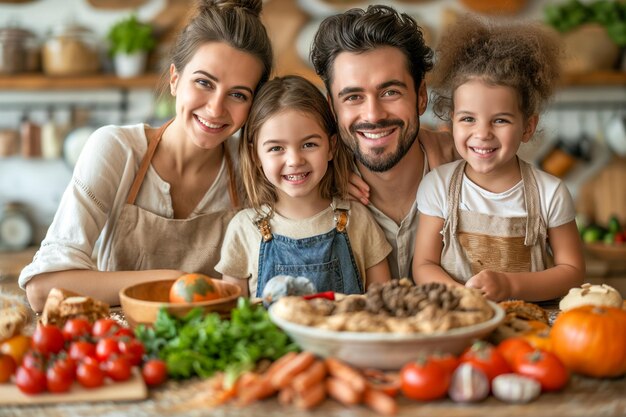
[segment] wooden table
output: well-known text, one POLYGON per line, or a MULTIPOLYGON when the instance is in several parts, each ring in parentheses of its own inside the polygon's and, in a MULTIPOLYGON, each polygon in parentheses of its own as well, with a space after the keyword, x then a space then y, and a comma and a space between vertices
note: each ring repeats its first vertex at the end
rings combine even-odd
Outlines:
MULTIPOLYGON (((362 406, 346 407, 332 400, 327 400, 318 408, 310 412, 303 412, 291 407, 281 407, 274 398, 242 408, 230 405, 210 409, 202 401, 206 388, 203 381, 195 380, 182 382, 171 381, 162 387, 151 391, 149 399, 138 402, 80 403, 63 405, 4 407, 0 408, 0 416, 32 417, 47 416, 69 417, 74 416, 166 416, 170 417, 183 416, 231 416, 235 417, 262 416, 274 416, 313 417, 320 416, 363 417, 376 416, 374 412, 362 406)), ((506 404, 492 397, 478 404, 458 404, 448 400, 420 403, 400 398, 398 416, 425 417, 439 416, 456 417, 494 417, 499 416, 514 417, 518 416, 531 417, 549 416, 568 417, 585 417, 626 416, 626 378, 611 380, 597 380, 574 376, 566 389, 559 393, 543 394, 534 402, 522 405, 506 404)))

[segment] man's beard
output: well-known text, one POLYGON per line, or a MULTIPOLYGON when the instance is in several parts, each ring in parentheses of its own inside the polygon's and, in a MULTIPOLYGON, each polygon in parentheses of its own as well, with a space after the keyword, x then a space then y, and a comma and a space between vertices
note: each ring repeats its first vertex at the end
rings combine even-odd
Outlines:
POLYGON ((349 131, 340 127, 339 132, 342 139, 354 154, 355 159, 365 166, 369 170, 375 172, 384 172, 389 170, 399 163, 409 150, 417 138, 420 125, 419 117, 416 117, 416 122, 413 130, 404 130, 406 124, 402 121, 397 119, 384 120, 377 123, 362 123, 354 124, 349 127, 349 131), (359 145, 359 140, 357 130, 361 130, 380 129, 393 126, 397 127, 400 131, 399 141, 396 149, 393 153, 382 157, 385 150, 383 147, 375 148, 371 148, 372 155, 367 155, 363 153, 359 145))

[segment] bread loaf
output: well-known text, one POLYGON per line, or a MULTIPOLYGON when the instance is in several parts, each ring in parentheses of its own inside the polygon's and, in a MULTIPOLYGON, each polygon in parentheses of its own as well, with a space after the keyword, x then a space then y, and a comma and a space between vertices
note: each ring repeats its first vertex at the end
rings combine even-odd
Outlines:
POLYGON ((54 324, 58 326, 63 326, 68 319, 80 317, 85 318, 93 323, 98 319, 108 316, 109 312, 109 306, 104 302, 63 289, 53 288, 48 295, 42 314, 41 321, 44 324, 54 324))

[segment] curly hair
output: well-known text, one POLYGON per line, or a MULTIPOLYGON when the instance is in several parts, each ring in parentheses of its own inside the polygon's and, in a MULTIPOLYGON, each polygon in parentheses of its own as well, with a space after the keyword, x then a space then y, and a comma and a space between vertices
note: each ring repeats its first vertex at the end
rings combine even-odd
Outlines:
POLYGON ((421 28, 412 17, 405 13, 399 13, 391 7, 380 5, 372 5, 365 9, 353 8, 343 13, 328 17, 321 22, 313 41, 310 54, 310 58, 317 74, 323 81, 328 92, 332 83, 333 65, 336 58, 341 52, 361 53, 387 46, 398 48, 406 56, 408 69, 412 76, 417 92, 426 73, 432 69, 433 52, 425 43, 421 28))
POLYGON ((526 119, 541 111, 554 92, 560 74, 559 55, 561 51, 557 35, 539 24, 528 23, 498 24, 468 16, 450 28, 442 38, 437 51, 437 61, 430 84, 432 88, 431 98, 434 114, 445 120, 449 120, 452 114, 454 105, 452 98, 456 89, 469 80, 478 78, 490 84, 510 86, 518 93, 521 111, 526 119))
MULTIPOLYGON (((301 113, 313 116, 328 135, 329 141, 337 132, 337 127, 334 116, 326 99, 320 90, 308 80, 296 75, 281 77, 276 77, 266 83, 259 91, 252 105, 247 123, 244 128, 242 139, 239 144, 239 152, 243 181, 248 197, 249 204, 260 214, 262 205, 268 205, 272 213, 277 199, 277 194, 275 188, 265 176, 257 154, 258 134, 264 123, 274 116, 286 110, 294 110, 301 113)), ((335 197, 346 198, 347 194, 350 171, 350 152, 342 140, 336 140, 331 145, 333 156, 326 173, 319 184, 321 198, 330 198, 335 197)))

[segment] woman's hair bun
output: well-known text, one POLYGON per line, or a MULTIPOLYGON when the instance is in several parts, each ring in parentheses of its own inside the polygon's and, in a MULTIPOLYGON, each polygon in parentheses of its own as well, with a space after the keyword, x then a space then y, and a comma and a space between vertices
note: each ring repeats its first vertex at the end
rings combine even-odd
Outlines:
POLYGON ((263 4, 262 0, 201 0, 202 5, 206 7, 229 8, 241 8, 245 9, 249 12, 258 17, 262 10, 263 4))

